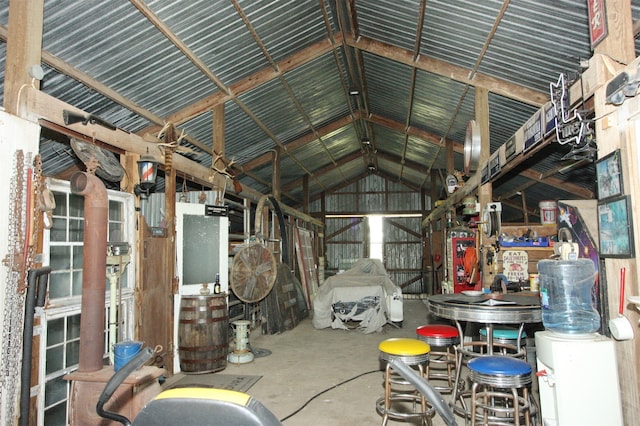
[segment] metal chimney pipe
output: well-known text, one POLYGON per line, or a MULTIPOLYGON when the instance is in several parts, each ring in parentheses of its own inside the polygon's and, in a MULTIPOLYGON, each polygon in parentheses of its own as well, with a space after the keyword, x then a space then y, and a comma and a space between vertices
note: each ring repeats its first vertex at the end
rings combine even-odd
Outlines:
POLYGON ((82 295, 80 329, 79 372, 93 372, 103 369, 105 313, 106 269, 108 218, 108 206, 107 191, 101 180, 94 175, 83 172, 77 172, 71 176, 71 191, 76 194, 84 196, 84 231, 82 295))

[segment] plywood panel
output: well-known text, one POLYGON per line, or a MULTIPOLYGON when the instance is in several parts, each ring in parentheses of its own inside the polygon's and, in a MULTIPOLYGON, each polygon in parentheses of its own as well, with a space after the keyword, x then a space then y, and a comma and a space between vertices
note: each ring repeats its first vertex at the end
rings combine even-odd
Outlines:
POLYGON ((164 349, 158 354, 156 365, 171 370, 173 363, 171 350, 172 346, 171 317, 173 310, 173 303, 171 287, 171 280, 164 265, 169 245, 168 238, 162 237, 153 237, 143 219, 141 225, 144 229, 143 236, 141 258, 141 276, 136 293, 136 337, 148 346, 154 348, 159 345, 164 349))

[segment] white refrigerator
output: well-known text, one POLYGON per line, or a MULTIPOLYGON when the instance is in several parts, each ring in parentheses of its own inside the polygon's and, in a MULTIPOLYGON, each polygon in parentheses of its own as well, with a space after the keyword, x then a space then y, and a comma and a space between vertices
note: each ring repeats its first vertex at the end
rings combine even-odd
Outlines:
POLYGON ((535 339, 542 424, 546 426, 623 426, 619 383, 614 343, 611 339, 595 333, 575 335, 561 334, 550 331, 543 331, 535 333, 535 339))

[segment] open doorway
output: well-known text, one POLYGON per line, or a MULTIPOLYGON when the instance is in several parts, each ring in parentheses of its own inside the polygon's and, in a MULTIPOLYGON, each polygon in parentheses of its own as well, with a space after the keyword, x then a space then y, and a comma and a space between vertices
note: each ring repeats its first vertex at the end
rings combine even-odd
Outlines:
POLYGON ((380 215, 371 215, 367 217, 369 233, 369 258, 378 259, 384 264, 385 263, 384 254, 384 216, 380 215))

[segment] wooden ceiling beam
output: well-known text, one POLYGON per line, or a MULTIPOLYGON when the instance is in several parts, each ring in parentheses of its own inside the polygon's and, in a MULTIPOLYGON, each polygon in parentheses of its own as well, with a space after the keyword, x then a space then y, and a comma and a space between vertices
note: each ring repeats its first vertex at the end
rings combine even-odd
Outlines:
POLYGON ((455 65, 423 55, 414 60, 413 51, 404 49, 365 37, 361 36, 357 39, 353 38, 345 39, 344 43, 352 47, 410 66, 467 84, 476 87, 482 87, 491 92, 528 104, 539 107, 549 101, 549 94, 545 92, 540 92, 503 80, 491 77, 477 72, 473 78, 469 78, 469 69, 455 65))
MULTIPOLYGON (((89 123, 85 125, 78 123, 68 126, 64 124, 62 111, 67 110, 78 113, 85 114, 87 113, 75 107, 27 85, 23 90, 20 98, 21 102, 19 107, 20 117, 32 122, 40 122, 44 120, 59 126, 71 129, 84 136, 127 152, 143 155, 149 152, 164 165, 164 156, 159 152, 157 144, 146 141, 140 136, 118 129, 114 131, 98 124, 89 123)), ((208 187, 212 187, 215 172, 177 153, 173 153, 173 166, 175 170, 193 182, 200 183, 208 187)), ((322 222, 296 210, 282 203, 281 208, 284 213, 319 226, 323 226, 322 222)), ((242 184, 241 196, 256 202, 264 195, 242 184)), ((227 190, 231 193, 235 193, 235 188, 231 182, 227 182, 227 190)))
MULTIPOLYGON (((309 133, 301 137, 284 145, 287 151, 290 152, 295 150, 317 139, 317 135, 321 137, 336 131, 345 126, 350 124, 359 117, 345 116, 315 130, 317 134, 309 133)), ((270 162, 272 158, 270 153, 265 153, 243 164, 240 169, 244 172, 251 170, 264 165, 270 162)))
MULTIPOLYGON (((155 124, 159 126, 163 125, 163 119, 151 112, 141 107, 95 79, 87 74, 71 66, 46 50, 42 50, 41 53, 42 62, 55 69, 63 74, 68 76, 117 103, 155 124)), ((0 26, 0 40, 7 41, 8 29, 4 26, 0 26)))
POLYGON ((425 141, 431 143, 440 147, 444 147, 446 142, 453 143, 454 151, 460 154, 464 154, 464 148, 462 144, 449 140, 444 141, 439 137, 431 133, 413 126, 406 127, 403 123, 398 122, 377 114, 369 114, 366 119, 374 123, 405 134, 416 137, 425 141))
MULTIPOLYGON (((331 171, 335 170, 335 168, 346 164, 352 161, 362 158, 363 154, 361 151, 356 151, 343 157, 338 160, 336 165, 330 164, 318 169, 313 172, 313 176, 319 177, 331 171)), ((282 189, 288 191, 294 188, 300 187, 303 181, 303 177, 296 179, 292 180, 282 187, 282 189)))
POLYGON ((402 180, 397 177, 386 172, 378 169, 375 173, 377 175, 383 177, 389 181, 399 183, 405 186, 418 193, 421 193, 421 189, 416 185, 406 180, 402 180))
MULTIPOLYGON (((370 114, 366 119, 373 123, 380 125, 399 132, 405 132, 409 135, 426 141, 441 146, 440 139, 434 135, 428 132, 415 127, 406 128, 403 124, 379 115, 370 114)), ((323 136, 338 130, 363 116, 357 112, 354 116, 346 116, 332 122, 316 130, 319 136, 323 136)), ((251 170, 269 163, 271 160, 271 154, 265 153, 245 163, 239 168, 241 172, 251 170)), ((309 133, 285 145, 286 150, 290 152, 303 146, 315 140, 317 136, 312 133, 309 133)), ((454 151, 462 155, 465 149, 461 144, 451 141, 454 146, 454 151)))
POLYGON ((418 172, 419 173, 429 173, 429 169, 423 165, 415 162, 411 160, 404 159, 400 156, 387 152, 379 150, 376 154, 379 158, 405 166, 418 172))
MULTIPOLYGON (((314 44, 307 48, 295 54, 276 63, 277 70, 270 66, 228 86, 228 93, 220 92, 215 93, 176 112, 166 117, 167 121, 180 124, 211 109, 216 105, 230 100, 235 96, 241 95, 261 85, 278 78, 286 73, 315 59, 323 55, 332 51, 334 44, 328 39, 314 44)), ((342 45, 342 36, 336 33, 335 38, 338 45, 342 45)))
POLYGON ((528 169, 519 173, 523 177, 551 186, 555 186, 560 188, 564 191, 575 194, 577 196, 584 199, 596 199, 594 192, 578 185, 563 181, 563 180, 549 176, 545 177, 532 169, 528 169))

